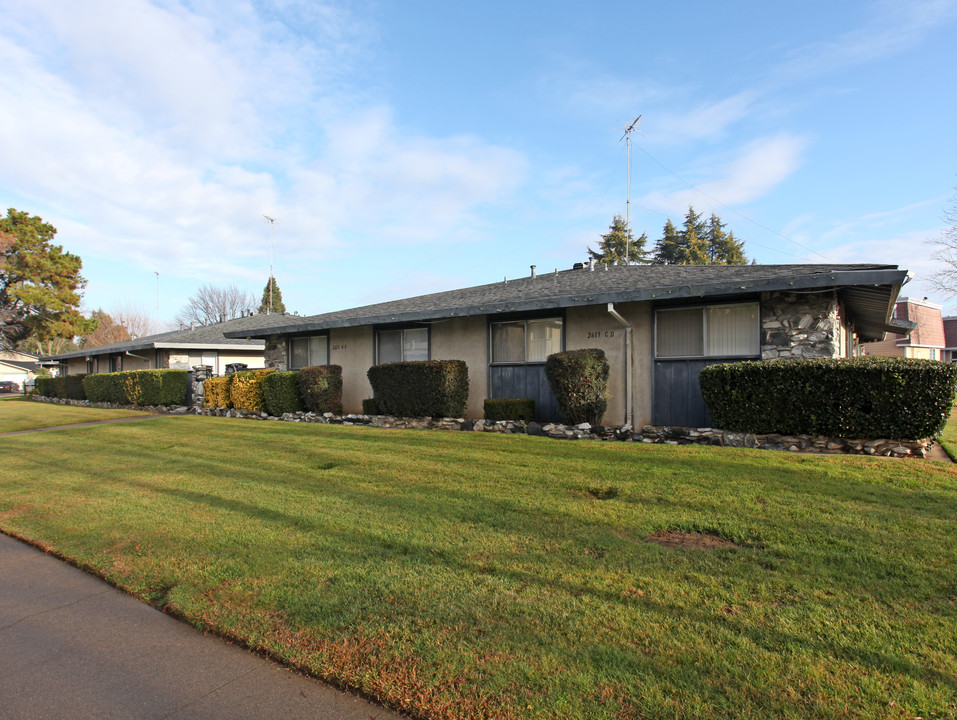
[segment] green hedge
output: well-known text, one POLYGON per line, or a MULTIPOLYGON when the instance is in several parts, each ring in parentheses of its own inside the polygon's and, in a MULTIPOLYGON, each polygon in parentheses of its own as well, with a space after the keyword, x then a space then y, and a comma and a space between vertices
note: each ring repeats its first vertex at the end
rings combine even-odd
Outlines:
POLYGON ((957 387, 957 365, 927 360, 875 357, 847 359, 794 359, 712 365, 702 370, 699 376, 702 395, 710 410, 714 427, 740 432, 820 435, 848 438, 871 439, 875 438, 916 439, 935 436, 941 431, 952 408, 957 387))
POLYGON ((82 385, 87 399, 94 402, 147 406, 156 406, 183 405, 186 400, 188 377, 187 371, 174 369, 156 369, 154 370, 140 370, 98 374, 90 374, 83 376, 82 385))
POLYGON ((565 422, 571 424, 589 423, 598 426, 607 408, 609 366, 604 352, 599 349, 580 349, 553 354, 546 359, 545 370, 549 384, 555 396, 565 422))
POLYGON ((230 400, 230 391, 232 375, 222 377, 208 378, 204 381, 204 406, 215 408, 227 408, 231 407, 230 400))
POLYGON ((120 372, 88 374, 83 381, 87 399, 93 402, 102 402, 118 404, 129 404, 124 389, 120 372))
POLYGON ((277 371, 273 369, 255 369, 251 370, 239 371, 233 374, 230 389, 230 402, 234 408, 255 412, 262 412, 266 410, 263 392, 263 382, 266 376, 277 371))
POLYGON ((70 399, 81 400, 87 399, 83 383, 86 374, 78 374, 74 375, 69 375, 64 378, 65 382, 65 397, 70 399))
POLYGON ((53 377, 37 377, 35 380, 34 393, 39 396, 46 397, 56 397, 55 385, 53 377))
POLYGON ((379 413, 403 417, 463 417, 468 399, 468 368, 463 360, 432 360, 388 363, 370 368, 367 375, 372 386, 379 413))
POLYGON ((362 399, 362 414, 367 415, 377 415, 381 414, 379 411, 378 404, 374 398, 362 399))
POLYGON ((266 410, 270 415, 278 417, 286 413, 295 413, 304 409, 299 387, 299 373, 295 371, 284 371, 267 374, 264 378, 262 384, 264 401, 266 410))
POLYGON ((535 400, 530 398, 504 398, 502 399, 485 399, 484 404, 485 419, 490 421, 511 420, 518 420, 531 421, 535 420, 535 400))
POLYGON ((342 368, 338 365, 327 365, 306 367, 299 371, 298 377, 299 389, 303 403, 308 411, 319 413, 331 412, 337 415, 343 414, 342 397, 343 386, 342 379, 342 368))

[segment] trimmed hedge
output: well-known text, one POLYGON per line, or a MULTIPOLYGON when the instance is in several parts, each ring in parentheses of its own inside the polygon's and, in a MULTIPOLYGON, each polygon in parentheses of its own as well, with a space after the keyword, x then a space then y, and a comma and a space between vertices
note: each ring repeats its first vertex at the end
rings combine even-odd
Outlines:
POLYGON ((463 417, 468 399, 468 368, 463 360, 431 360, 388 363, 369 368, 367 375, 372 386, 379 413, 403 417, 463 417))
POLYGON ((188 379, 187 371, 174 369, 155 369, 84 375, 82 383, 87 399, 94 402, 103 402, 144 406, 161 405, 181 405, 185 404, 188 379))
POLYGON ((518 420, 531 421, 535 420, 535 400, 530 398, 504 398, 502 399, 485 399, 484 404, 485 419, 490 421, 509 420, 518 420))
POLYGON ((278 371, 267 375, 266 374, 262 382, 263 394, 266 410, 270 415, 278 417, 286 413, 295 413, 304 409, 299 387, 299 373, 295 371, 278 371))
POLYGON ((69 375, 64 378, 65 382, 65 397, 69 399, 82 400, 87 399, 83 383, 86 374, 78 374, 74 375, 69 375))
POLYGON ((957 365, 928 360, 876 357, 862 357, 847 359, 792 359, 711 365, 702 370, 699 376, 702 395, 711 412, 713 426, 737 432, 823 435, 835 437, 863 439, 919 439, 936 436, 941 431, 952 408, 957 388, 957 365))
POLYGON ((223 377, 207 378, 204 382, 204 406, 215 408, 227 408, 232 407, 230 403, 230 388, 232 380, 232 375, 223 377))
POLYGON ((256 412, 262 412, 266 410, 263 392, 263 382, 267 374, 275 373, 276 369, 256 369, 252 370, 239 371, 233 374, 230 389, 230 401, 233 408, 256 412))
POLYGON ((342 369, 340 365, 308 366, 298 372, 299 390, 303 403, 308 411, 319 413, 331 412, 337 415, 343 414, 342 397, 343 388, 342 377, 342 369))
POLYGON ((380 415, 378 404, 374 398, 362 399, 362 414, 367 415, 380 415))
POLYGON ((546 359, 545 368, 546 377, 558 403, 563 418, 566 423, 575 425, 586 422, 598 426, 607 408, 609 367, 604 351, 592 348, 568 351, 551 355, 546 359))
POLYGON ((43 397, 56 397, 55 390, 54 378, 50 377, 37 377, 35 380, 34 393, 43 397))
POLYGON ((87 399, 93 402, 102 402, 118 404, 128 404, 124 389, 120 371, 111 373, 88 374, 83 381, 87 399))

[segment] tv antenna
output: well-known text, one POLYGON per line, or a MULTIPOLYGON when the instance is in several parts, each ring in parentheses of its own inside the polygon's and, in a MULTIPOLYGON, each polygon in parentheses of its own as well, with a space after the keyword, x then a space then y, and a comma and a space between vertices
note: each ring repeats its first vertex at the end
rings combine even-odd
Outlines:
POLYGON ((264 214, 263 216, 270 224, 270 269, 268 285, 269 287, 269 302, 267 312, 267 314, 271 314, 273 305, 273 287, 274 283, 273 276, 273 261, 274 257, 273 253, 274 243, 274 227, 276 219, 264 214))
POLYGON ((627 183, 626 206, 626 244, 625 265, 630 264, 630 236, 631 232, 630 219, 630 197, 631 175, 631 142, 630 138, 631 134, 636 128, 642 116, 640 113, 629 126, 627 126, 621 140, 625 140, 627 151, 627 183))
POLYGON ((157 319, 159 315, 159 271, 153 271, 156 276, 156 305, 157 319))

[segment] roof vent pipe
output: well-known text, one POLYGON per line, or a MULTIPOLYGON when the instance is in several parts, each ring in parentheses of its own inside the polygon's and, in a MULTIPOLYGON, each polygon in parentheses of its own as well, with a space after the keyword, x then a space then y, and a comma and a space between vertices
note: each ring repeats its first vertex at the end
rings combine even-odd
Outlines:
POLYGON ((589 262, 589 271, 593 272, 595 268, 596 260, 592 258, 589 262))
POLYGON ((531 278, 535 278, 536 276, 536 265, 532 265, 530 266, 531 272, 531 278))

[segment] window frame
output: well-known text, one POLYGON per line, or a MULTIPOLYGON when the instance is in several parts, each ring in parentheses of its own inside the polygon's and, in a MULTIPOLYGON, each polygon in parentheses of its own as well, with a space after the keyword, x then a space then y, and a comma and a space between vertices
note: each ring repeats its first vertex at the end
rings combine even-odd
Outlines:
POLYGON ((400 360, 387 362, 409 362, 405 357, 405 332, 409 330, 426 330, 426 361, 431 360, 432 353, 431 336, 431 325, 425 324, 406 324, 402 325, 395 325, 377 326, 374 328, 373 343, 373 365, 376 366, 387 363, 381 361, 380 344, 380 334, 386 332, 401 332, 399 345, 401 356, 400 360))
POLYGON ((557 314, 550 313, 538 315, 513 317, 499 317, 489 321, 488 342, 487 352, 490 366, 511 366, 534 365, 544 365, 547 360, 528 360, 529 354, 529 322, 558 321, 560 325, 559 348, 556 352, 562 352, 565 348, 565 337, 566 323, 564 313, 557 314), (520 361, 496 361, 494 354, 494 327, 498 325, 523 322, 524 338, 524 359, 520 361))
POLYGON ((756 300, 712 304, 680 305, 655 308, 653 339, 653 357, 655 361, 666 361, 677 360, 731 358, 740 359, 761 358, 761 303, 756 300), (740 354, 708 354, 710 331, 707 310, 727 308, 737 308, 751 306, 756 309, 757 333, 757 346, 755 352, 740 354), (658 350, 658 343, 659 315, 664 312, 700 310, 701 322, 701 339, 702 355, 674 355, 660 356, 658 350))
POLYGON ((314 333, 302 335, 290 336, 287 341, 287 368, 290 370, 300 370, 305 367, 322 366, 326 366, 330 364, 330 347, 329 332, 323 333, 314 333), (307 341, 307 353, 308 351, 308 341, 313 338, 324 338, 326 342, 325 362, 321 363, 313 363, 311 358, 309 358, 307 364, 300 367, 294 367, 293 362, 294 355, 293 350, 293 341, 307 341))

